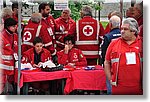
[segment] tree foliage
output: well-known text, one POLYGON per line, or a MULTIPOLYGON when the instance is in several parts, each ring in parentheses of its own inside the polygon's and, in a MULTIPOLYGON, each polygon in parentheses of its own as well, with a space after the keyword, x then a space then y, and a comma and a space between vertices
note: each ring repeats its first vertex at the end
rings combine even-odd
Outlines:
MULTIPOLYGON (((80 17, 80 11, 83 5, 88 5, 92 7, 94 11, 95 10, 101 10, 102 8, 103 7, 99 6, 99 4, 101 1, 94 2, 89 0, 81 0, 77 1, 69 0, 69 5, 68 6, 71 10, 71 15, 72 19, 76 20, 75 21, 79 19, 80 17)), ((49 3, 51 7, 51 14, 52 14, 54 18, 58 18, 61 14, 62 11, 60 10, 54 10, 54 2, 53 1, 49 1, 49 3)), ((22 6, 26 6, 24 7, 26 8, 29 6, 25 4, 22 6)), ((41 2, 36 2, 39 3, 41 2)), ((43 0, 45 1, 47 0, 43 0)))

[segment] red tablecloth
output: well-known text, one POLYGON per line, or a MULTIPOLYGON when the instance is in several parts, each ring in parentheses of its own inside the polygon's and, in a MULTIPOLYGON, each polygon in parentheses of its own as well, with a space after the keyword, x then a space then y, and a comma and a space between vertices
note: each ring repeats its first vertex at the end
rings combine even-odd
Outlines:
MULTIPOLYGON (((21 71, 20 84, 20 89, 22 87, 24 82, 29 82, 40 81, 51 80, 60 79, 67 78, 71 77, 69 72, 67 71, 62 71, 64 70, 60 71, 49 72, 39 71, 21 71)), ((17 74, 15 78, 17 81, 17 74)))
MULTIPOLYGON (((38 81, 53 80, 58 79, 67 78, 65 87, 64 89, 64 93, 67 94, 68 94, 72 91, 76 89, 89 90, 106 90, 106 77, 103 68, 100 66, 96 66, 96 70, 85 70, 81 68, 78 68, 81 70, 67 71, 56 71, 52 72, 36 71, 21 71, 20 84, 20 88, 22 87, 24 82, 31 82, 38 81)), ((15 79, 17 83, 17 72, 15 75, 15 79)), ((17 70, 15 71, 18 72, 17 70)))
POLYGON ((65 87, 64 92, 65 94, 69 94, 72 91, 76 89, 89 90, 104 90, 108 89, 106 87, 106 77, 104 71, 101 66, 96 66, 99 68, 95 70, 75 70, 71 72, 71 77, 67 78, 65 87))

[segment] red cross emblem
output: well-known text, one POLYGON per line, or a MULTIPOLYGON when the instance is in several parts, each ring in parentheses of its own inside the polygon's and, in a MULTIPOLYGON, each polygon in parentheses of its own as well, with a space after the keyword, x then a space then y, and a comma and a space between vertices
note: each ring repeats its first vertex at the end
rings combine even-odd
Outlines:
POLYGON ((84 26, 83 30, 83 34, 87 36, 91 36, 93 33, 93 27, 89 25, 85 25, 87 26, 84 26))
POLYGON ((27 30, 24 34, 23 39, 23 41, 29 41, 32 37, 31 33, 28 31, 27 30))

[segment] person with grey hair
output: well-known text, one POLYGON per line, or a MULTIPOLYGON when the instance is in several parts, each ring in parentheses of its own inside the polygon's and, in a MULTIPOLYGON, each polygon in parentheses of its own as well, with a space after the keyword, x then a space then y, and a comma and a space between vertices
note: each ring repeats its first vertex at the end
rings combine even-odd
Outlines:
POLYGON ((106 75, 112 86, 112 94, 115 95, 142 95, 143 93, 143 70, 142 65, 143 53, 142 44, 143 46, 142 39, 137 35, 138 33, 138 25, 137 21, 133 18, 128 18, 124 20, 123 21, 121 27, 121 37, 117 39, 112 41, 107 49, 106 56, 105 55, 104 70, 106 75))
POLYGON ((70 17, 71 13, 71 10, 69 8, 65 8, 62 12, 60 17, 56 19, 55 18, 55 23, 59 26, 57 30, 56 28, 55 36, 57 47, 56 46, 57 51, 63 50, 64 48, 64 44, 63 40, 66 35, 68 35, 69 32, 75 31, 75 27, 74 29, 71 27, 75 25, 75 21, 70 17), (73 29, 72 30, 72 31, 69 30, 73 29))
MULTIPOLYGON (((122 18, 122 13, 118 11, 112 11, 114 12, 110 12, 109 16, 110 14, 110 17, 114 16, 114 15, 119 17, 122 23, 123 16, 122 18)), ((105 29, 105 34, 109 33, 111 29, 110 28, 109 24, 108 23, 105 29)), ((121 24, 120 23, 120 25, 121 25, 121 24)))
POLYGON ((0 13, 0 33, 4 28, 4 23, 5 19, 10 18, 12 18, 13 11, 12 13, 11 9, 6 7, 5 9, 4 7, 0 13))
POLYGON ((91 16, 92 18, 92 8, 90 6, 84 5, 86 6, 83 6, 80 12, 81 14, 81 18, 83 18, 85 16, 91 16))
POLYGON ((2 20, 4 20, 8 18, 12 18, 12 13, 13 13, 10 8, 6 8, 8 7, 4 8, 3 8, 1 12, 1 15, 0 16, 2 20))
POLYGON ((31 16, 31 21, 37 23, 39 23, 41 21, 42 17, 41 13, 33 13, 31 16))
MULTIPOLYGON (((104 64, 106 51, 111 41, 112 40, 117 38, 121 36, 120 27, 120 25, 121 21, 119 17, 114 15, 114 16, 111 17, 109 21, 109 25, 110 29, 111 29, 109 33, 105 34, 103 38, 104 38, 101 46, 101 52, 102 50, 101 57, 101 62, 103 66, 104 64)), ((107 87, 107 94, 111 94, 111 84, 110 86, 109 81, 106 81, 107 87)))

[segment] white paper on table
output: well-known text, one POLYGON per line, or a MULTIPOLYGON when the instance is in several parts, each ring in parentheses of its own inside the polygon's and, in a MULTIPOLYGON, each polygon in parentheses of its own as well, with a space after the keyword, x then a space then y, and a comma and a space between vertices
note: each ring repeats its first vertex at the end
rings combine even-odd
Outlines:
POLYGON ((45 68, 46 66, 50 68, 55 67, 57 66, 50 60, 48 61, 47 61, 43 63, 42 62, 42 67, 45 68))
MULTIPOLYGON (((31 64, 29 63, 23 63, 25 64, 21 63, 21 70, 26 68, 30 68, 30 70, 35 69, 37 68, 33 68, 31 64)), ((18 68, 18 60, 15 64, 15 68, 18 68)))

